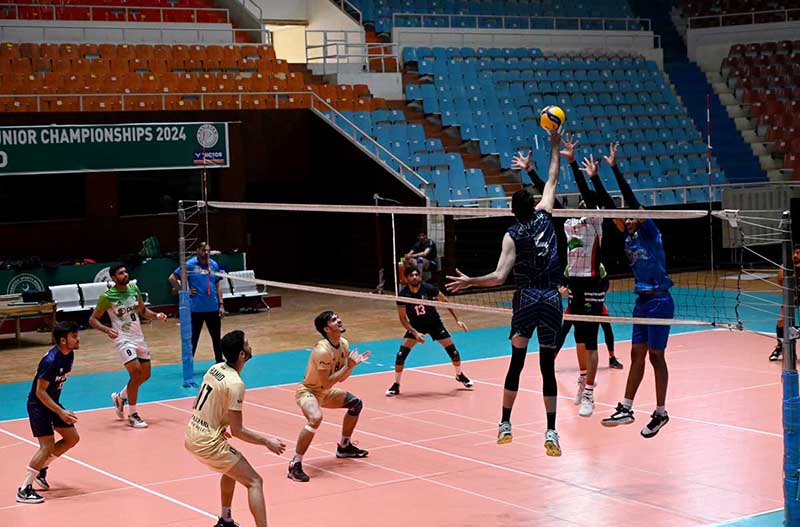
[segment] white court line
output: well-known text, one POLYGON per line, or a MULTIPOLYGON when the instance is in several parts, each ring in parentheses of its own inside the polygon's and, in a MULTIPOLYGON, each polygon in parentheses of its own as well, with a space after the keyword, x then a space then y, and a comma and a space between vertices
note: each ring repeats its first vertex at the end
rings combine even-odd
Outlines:
POLYGON ((2 449, 20 445, 25 443, 19 441, 7 445, 1 446, 0 445, 0 449, 2 449))
MULTIPOLYGON (((398 442, 411 447, 473 463, 498 470, 545 481, 562 484, 589 492, 593 494, 598 494, 611 500, 629 505, 633 504, 652 509, 699 522, 710 522, 715 520, 679 512, 672 509, 628 498, 613 496, 595 488, 549 476, 528 472, 466 456, 406 441, 359 429, 360 433, 388 441, 398 442)), ((294 413, 245 400, 244 404, 287 415, 299 417, 294 413)), ((467 490, 453 486, 453 489, 482 497, 482 496, 467 490)), ((327 426, 339 426, 336 424, 322 421, 327 426)))
MULTIPOLYGON (((783 438, 782 434, 769 432, 762 430, 723 423, 703 420, 678 416, 671 414, 669 418, 728 429, 747 432, 774 437, 783 438)), ((417 368, 410 368, 405 371, 413 371, 424 374, 435 376, 444 376, 446 375, 417 368)), ((523 388, 519 388, 518 391, 542 395, 541 391, 523 388)), ((595 405, 615 409, 617 405, 608 404, 596 401, 595 405)), ((504 388, 502 384, 485 382, 481 381, 482 384, 500 388, 504 388)), ((574 397, 570 396, 560 395, 557 397, 561 399, 574 401, 574 397)), ((644 404, 639 404, 633 407, 640 411, 644 404)))
MULTIPOLYGON (((63 455, 59 458, 67 460, 112 479, 172 503, 212 519, 218 519, 217 515, 203 510, 184 502, 148 488, 144 486, 122 477, 85 462, 68 455, 63 455)), ((16 439, 22 442, 29 444, 38 448, 38 444, 6 430, 0 428, 0 432, 16 439)))

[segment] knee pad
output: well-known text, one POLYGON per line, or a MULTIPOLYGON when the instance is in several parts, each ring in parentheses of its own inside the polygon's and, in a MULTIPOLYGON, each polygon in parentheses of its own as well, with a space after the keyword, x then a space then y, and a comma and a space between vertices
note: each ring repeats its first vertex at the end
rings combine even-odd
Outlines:
POLYGON ((553 397, 557 396, 557 385, 555 373, 555 362, 556 350, 551 348, 541 348, 539 354, 539 360, 543 383, 543 395, 547 397, 553 397))
POLYGON ((445 347, 445 350, 449 357, 451 358, 452 362, 460 362, 460 355, 456 348, 456 347, 453 343, 449 346, 445 347))
POLYGON ((363 408, 363 403, 361 399, 357 397, 355 397, 345 403, 343 407, 348 409, 347 414, 353 416, 358 416, 361 412, 363 408))
POLYGON ((304 427, 305 430, 312 434, 314 434, 317 432, 318 428, 319 427, 314 427, 312 423, 308 422, 304 427))
POLYGON ((505 379, 504 388, 511 391, 518 391, 520 377, 524 364, 527 350, 524 348, 517 348, 512 346, 512 355, 507 374, 505 379))
POLYGON ((395 365, 400 365, 400 366, 404 365, 405 361, 411 350, 411 349, 405 346, 401 346, 396 356, 395 365))

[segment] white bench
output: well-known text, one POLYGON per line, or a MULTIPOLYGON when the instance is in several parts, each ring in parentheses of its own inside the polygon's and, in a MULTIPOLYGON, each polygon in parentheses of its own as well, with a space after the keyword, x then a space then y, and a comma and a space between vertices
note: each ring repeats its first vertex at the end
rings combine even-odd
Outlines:
POLYGON ((260 297, 268 296, 266 291, 259 291, 257 284, 248 280, 240 280, 235 277, 239 277, 249 279, 255 279, 255 274, 253 270, 243 270, 230 272, 231 278, 230 280, 231 284, 232 294, 231 298, 260 297))
POLYGON ((56 304, 58 312, 79 312, 85 310, 81 301, 81 293, 78 284, 69 284, 65 285, 49 286, 53 299, 56 304))

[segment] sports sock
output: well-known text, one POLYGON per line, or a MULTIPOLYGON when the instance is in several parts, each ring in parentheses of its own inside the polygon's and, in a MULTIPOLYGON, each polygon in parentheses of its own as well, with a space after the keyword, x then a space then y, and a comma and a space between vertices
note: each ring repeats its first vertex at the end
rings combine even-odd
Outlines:
POLYGON ((462 372, 460 364, 458 365, 453 364, 454 367, 456 376, 462 375, 461 374, 462 372))
POLYGON ((587 393, 587 392, 591 395, 593 395, 593 391, 595 387, 596 386, 592 385, 587 384, 584 389, 584 392, 587 393))
POLYGON ((136 405, 130 405, 129 408, 129 415, 132 415, 137 413, 137 409, 136 405))
POLYGON ((29 466, 26 469, 26 475, 22 484, 20 488, 25 488, 30 485, 31 485, 36 476, 38 475, 39 471, 29 466))
POLYGON ((665 406, 657 406, 656 409, 655 413, 661 416, 662 416, 666 415, 667 412, 666 411, 665 406))
POLYGON ((289 463, 292 465, 302 462, 303 456, 302 454, 298 454, 296 452, 291 462, 289 463))
POLYGON ((349 446, 350 444, 350 437, 348 437, 342 436, 341 441, 340 439, 339 445, 343 448, 345 448, 349 446))
POLYGON ((502 409, 502 413, 501 422, 510 422, 510 417, 512 410, 512 408, 508 408, 504 407, 502 409))
POLYGON ((227 522, 232 522, 232 516, 231 509, 232 508, 223 506, 222 505, 221 510, 220 518, 227 522))
POLYGON ((623 404, 623 407, 629 410, 632 408, 633 400, 631 399, 623 399, 622 406, 623 404))
POLYGON ((126 400, 128 397, 127 388, 127 384, 118 394, 121 399, 126 400))

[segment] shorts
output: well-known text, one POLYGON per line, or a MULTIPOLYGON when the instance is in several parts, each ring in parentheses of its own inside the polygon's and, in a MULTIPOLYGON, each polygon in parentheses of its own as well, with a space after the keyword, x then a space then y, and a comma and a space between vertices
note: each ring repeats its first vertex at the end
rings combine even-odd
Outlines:
POLYGON ((347 392, 337 388, 332 388, 328 390, 320 391, 315 391, 310 389, 301 383, 297 388, 295 400, 298 406, 302 407, 304 400, 310 397, 315 398, 322 408, 343 408, 346 400, 347 392))
MULTIPOLYGON (((575 344, 583 344, 589 350, 597 350, 598 346, 598 336, 599 322, 579 321, 572 321, 574 325, 575 344)), ((582 295, 576 294, 571 297, 566 313, 580 315, 602 316, 608 314, 604 304, 601 302, 592 302, 586 301, 582 295)))
POLYGON ((524 288, 515 291, 512 304, 513 312, 511 324, 511 330, 509 338, 519 336, 530 339, 533 334, 534 330, 538 329, 538 340, 540 348, 558 349, 562 321, 563 317, 562 312, 563 308, 560 294, 557 289, 542 289, 524 288))
POLYGON ((35 402, 28 402, 27 407, 31 429, 34 437, 50 436, 54 435, 54 428, 74 428, 74 425, 65 423, 59 416, 41 403, 35 402))
MULTIPOLYGON (((674 315, 674 302, 669 292, 663 292, 650 295, 637 295, 632 317, 672 319, 674 315)), ((657 325, 633 324, 631 344, 647 343, 650 350, 666 350, 670 329, 669 325, 657 325)))
POLYGON ((150 361, 151 359, 149 350, 144 342, 138 342, 130 340, 121 340, 114 343, 123 365, 135 359, 138 359, 144 361, 150 361))
MULTIPOLYGON (((413 328, 420 333, 430 335, 433 340, 438 341, 451 338, 451 336, 440 319, 439 321, 422 324, 412 325, 413 328)), ((404 336, 405 339, 414 339, 414 335, 410 332, 406 332, 404 336)))
POLYGON ((429 266, 428 271, 434 271, 438 269, 438 262, 435 258, 430 260, 423 257, 417 257, 416 260, 417 264, 421 269, 424 265, 424 262, 427 260, 429 266))
POLYGON ((236 465, 243 458, 242 454, 232 447, 223 438, 211 444, 198 445, 187 439, 185 441, 185 448, 199 461, 215 471, 221 473, 226 473, 236 465))

